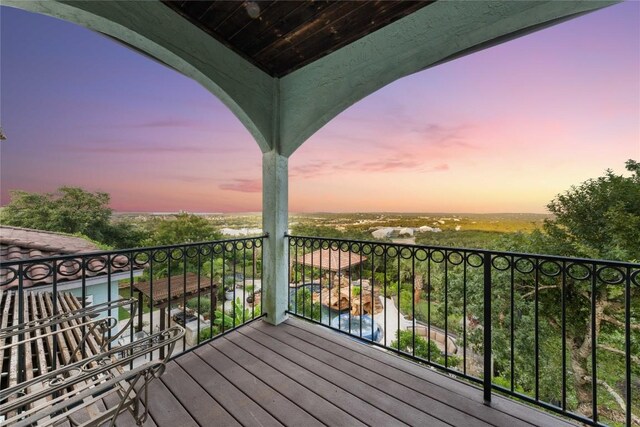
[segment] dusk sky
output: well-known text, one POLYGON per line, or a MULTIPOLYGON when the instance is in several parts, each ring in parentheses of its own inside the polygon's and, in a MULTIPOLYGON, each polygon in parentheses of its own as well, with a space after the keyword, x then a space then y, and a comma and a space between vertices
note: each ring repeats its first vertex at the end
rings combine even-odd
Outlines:
MULTIPOLYGON (((545 205, 555 195, 588 178, 600 176, 608 167, 622 174, 627 158, 640 159, 640 1, 620 4, 396 81, 351 107, 310 138, 290 159, 290 212, 338 212, 545 212, 545 205)), ((160 211, 225 212, 261 210, 261 152, 249 133, 222 103, 195 82, 104 37, 70 23, 5 7, 0 7, 0 122, 9 140, 0 143, 0 185, 3 206, 8 202, 10 189, 49 192, 64 184, 110 192, 115 211, 160 211)))

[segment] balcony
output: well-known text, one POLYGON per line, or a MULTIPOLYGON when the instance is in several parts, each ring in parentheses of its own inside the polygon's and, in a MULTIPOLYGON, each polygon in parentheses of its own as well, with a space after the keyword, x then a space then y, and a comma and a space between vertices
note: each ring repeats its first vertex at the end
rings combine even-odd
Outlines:
MULTIPOLYGON (((482 390, 372 347, 317 325, 293 318, 276 327, 258 320, 177 358, 170 363, 164 376, 152 386, 149 404, 151 420, 159 427, 177 425, 193 426, 214 424, 219 425, 316 425, 349 426, 370 425, 489 426, 537 425, 553 427, 574 424, 496 395, 491 406, 484 405, 482 390)), ((124 414, 121 425, 128 425, 124 414)))
MULTIPOLYGON (((181 324, 187 331, 176 347, 163 375, 149 383, 149 393, 141 402, 150 411, 144 425, 202 425, 213 419, 218 425, 316 425, 569 425, 573 421, 601 425, 611 412, 596 361, 602 357, 619 357, 624 367, 619 380, 627 383, 627 402, 638 401, 631 380, 631 329, 638 297, 639 264, 464 249, 294 236, 288 236, 288 320, 276 326, 264 321, 262 251, 268 236, 191 244, 3 261, 0 267, 2 298, 3 321, 9 325, 39 320, 38 300, 58 313, 93 304, 115 303, 122 297, 136 297, 138 311, 108 310, 105 315, 119 325, 107 334, 121 334, 120 340, 108 342, 109 357, 118 357, 118 347, 181 324), (573 401, 578 379, 568 318, 585 309, 589 325, 585 376, 594 400, 588 414, 573 401), (624 323, 618 326, 624 340, 616 356, 599 346, 600 333, 589 326, 600 320, 598 293, 614 287, 624 323), (550 328, 540 324, 539 313, 543 305, 556 304, 561 323, 550 328), (518 354, 515 339, 532 327, 532 354, 518 354), (558 381, 557 399, 551 399, 541 391, 540 381, 558 381), (92 293, 89 281, 103 281, 110 292, 102 293, 105 302, 92 293), (514 372, 514 364, 530 361, 530 380, 514 372), (529 297, 530 313, 517 312, 515 301, 529 297), (496 352, 508 353, 509 366, 494 366, 496 352), (549 371, 549 357, 561 358, 561 370, 549 371), (589 300, 576 301, 575 292, 583 292, 589 300), (495 347, 495 342, 510 343, 508 349, 495 347), (467 320, 455 323, 455 313, 467 320)), ((64 349, 73 347, 66 329, 53 327, 51 345, 43 339, 12 349, 3 344, 2 388, 14 387, 69 362, 64 349), (44 359, 34 349, 44 349, 44 359)), ((169 356, 160 347, 141 358, 127 361, 126 371, 154 358, 169 356)), ((125 407, 117 419, 117 426, 135 423, 125 407)), ((106 408, 118 406, 114 395, 102 400, 106 408)), ((621 417, 636 418, 632 404, 621 417)))
POLYGON ((288 236, 288 159, 309 137, 350 106, 394 80, 613 4, 616 0, 555 2, 503 1, 344 2, 104 1, 79 2, 3 0, 3 4, 71 21, 108 36, 193 79, 223 101, 254 138, 262 153, 262 237, 65 255, 12 252, 0 262, 0 330, 12 329, 0 339, 0 414, 13 425, 32 425, 25 416, 50 403, 64 405, 60 393, 76 400, 70 409, 51 405, 38 423, 64 419, 67 409, 80 410, 80 420, 63 421, 77 425, 110 408, 119 414, 115 424, 178 425, 184 424, 387 425, 560 425, 567 423, 638 425, 639 393, 631 378, 639 359, 631 351, 638 318, 639 264, 466 249, 288 236), (616 390, 602 379, 597 359, 615 356, 621 368, 614 373, 616 390), (603 347, 599 325, 604 316, 612 317, 617 342, 603 347), (63 387, 70 374, 49 378, 70 364, 82 373, 83 384, 63 387), (47 400, 30 401, 27 397, 52 385, 59 386, 47 400), (553 322, 540 319, 541 307, 558 313, 553 322), (177 331, 170 346, 161 345, 168 330, 177 331), (611 304, 603 304, 602 295, 609 293, 611 304), (84 311, 95 304, 104 311, 84 311), (90 357, 86 367, 76 359, 90 357), (53 327, 46 320, 59 315, 53 327), (135 382, 144 374, 144 386, 135 382))

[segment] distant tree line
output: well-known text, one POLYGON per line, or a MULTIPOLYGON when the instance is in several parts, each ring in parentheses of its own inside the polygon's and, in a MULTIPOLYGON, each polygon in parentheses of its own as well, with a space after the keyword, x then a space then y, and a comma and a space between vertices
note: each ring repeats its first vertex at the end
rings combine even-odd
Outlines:
POLYGON ((220 233, 204 218, 189 213, 181 213, 168 220, 156 219, 142 223, 126 219, 115 219, 110 205, 110 195, 103 192, 91 192, 78 187, 63 186, 54 192, 41 194, 17 190, 11 191, 11 201, 0 211, 0 223, 4 225, 66 233, 87 238, 95 242, 103 248, 114 248, 119 249, 146 246, 164 245, 214 240, 221 237, 220 233))

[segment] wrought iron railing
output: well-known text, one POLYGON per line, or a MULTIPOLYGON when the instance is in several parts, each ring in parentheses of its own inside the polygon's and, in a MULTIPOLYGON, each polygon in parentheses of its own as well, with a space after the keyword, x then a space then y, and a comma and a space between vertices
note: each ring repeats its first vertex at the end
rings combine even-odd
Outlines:
POLYGON ((485 401, 489 403, 494 392, 505 394, 589 424, 620 423, 627 426, 640 421, 640 264, 518 253, 294 236, 289 236, 289 313, 337 330, 479 384, 483 388, 485 401))
MULTIPOLYGON (((123 298, 137 298, 137 315, 123 307, 110 308, 104 315, 119 320, 128 331, 122 332, 114 328, 120 340, 113 340, 109 329, 109 349, 128 344, 170 328, 172 324, 178 324, 187 329, 181 345, 177 345, 174 354, 193 348, 262 316, 261 292, 263 236, 237 239, 140 248, 7 261, 0 262, 0 316, 3 327, 35 320, 46 312, 53 316, 71 310, 72 300, 81 307, 106 303, 123 298)), ((52 340, 50 353, 47 357, 48 369, 56 369, 56 365, 64 362, 61 347, 65 345, 63 333, 56 334, 58 325, 52 325, 52 334, 60 338, 52 340)), ((24 345, 18 349, 16 381, 21 382, 26 379, 26 366, 32 363, 24 357, 27 350, 24 345)), ((8 385, 9 372, 3 372, 0 377, 3 388, 8 385)), ((161 347, 157 352, 161 358, 164 351, 161 347)))

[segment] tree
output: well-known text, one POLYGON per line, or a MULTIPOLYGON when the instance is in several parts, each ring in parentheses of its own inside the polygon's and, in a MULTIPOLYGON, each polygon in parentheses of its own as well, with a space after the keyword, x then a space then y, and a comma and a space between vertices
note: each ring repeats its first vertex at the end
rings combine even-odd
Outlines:
POLYGON ((454 368, 460 363, 460 359, 453 355, 448 355, 447 361, 441 352, 436 343, 423 337, 419 336, 414 337, 412 331, 408 330, 403 330, 396 332, 396 340, 391 342, 390 347, 416 356, 444 366, 446 361, 447 367, 454 368), (415 341, 415 349, 413 346, 415 341))
MULTIPOLYGON (((618 175, 608 169, 603 176, 588 180, 555 197, 547 206, 554 217, 545 222, 543 229, 528 236, 515 236, 503 240, 503 250, 637 262, 640 257, 640 164, 632 159, 625 163, 630 176, 618 175)), ((569 371, 573 378, 568 385, 569 397, 575 398, 574 408, 586 416, 592 416, 591 356, 595 345, 598 368, 598 406, 601 416, 613 421, 623 420, 626 407, 620 374, 624 369, 624 286, 607 286, 600 275, 608 274, 615 280, 615 271, 594 271, 588 266, 580 269, 589 273, 588 280, 580 280, 567 276, 564 285, 564 297, 567 302, 566 312, 565 339, 569 371), (594 312, 595 322, 591 321, 593 301, 595 308, 594 312), (597 343, 591 340, 593 330, 597 338, 597 343)), ((562 326, 560 303, 563 296, 562 276, 545 276, 541 273, 538 285, 538 314, 540 318, 538 330, 542 355, 541 371, 548 366, 548 372, 540 374, 541 382, 558 376, 562 355, 560 335, 562 326)), ((500 354, 500 348, 509 349, 509 334, 500 332, 501 327, 508 329, 511 321, 508 288, 509 279, 495 272, 493 307, 495 313, 505 313, 503 322, 498 318, 494 320, 494 353, 497 369, 508 373, 509 362, 508 354, 500 354)), ((515 320, 516 337, 531 337, 527 332, 533 329, 535 279, 532 274, 515 273, 515 305, 518 315, 515 320)), ((542 400, 559 399, 557 385, 552 382, 540 385, 542 400)), ((516 378, 531 378, 530 359, 516 360, 516 378)), ((530 355, 534 349, 530 339, 515 339, 516 355, 530 355)), ((640 348, 636 343, 640 337, 640 328, 632 316, 632 354, 637 354, 640 348)), ((639 288, 631 286, 632 314, 638 311, 639 288)), ((632 358, 632 370, 634 377, 640 374, 640 360, 632 358)), ((531 379, 519 384, 530 390, 531 379)), ((633 421, 640 424, 640 419, 634 414, 633 421)))
POLYGON ((206 219, 196 215, 183 212, 175 215, 173 220, 159 220, 154 225, 151 234, 146 243, 151 246, 160 245, 171 245, 209 241, 221 238, 221 236, 210 223, 206 219))
POLYGON ((11 202, 4 207, 0 218, 3 224, 15 226, 81 235, 106 245, 119 247, 134 246, 139 243, 140 233, 132 224, 122 222, 115 224, 111 222, 112 211, 109 206, 110 198, 109 194, 102 192, 90 192, 78 187, 64 187, 59 188, 56 192, 41 194, 22 191, 11 191, 11 202))
MULTIPOLYGON (((640 180, 640 163, 629 159, 625 165, 631 176, 616 175, 608 169, 603 177, 590 179, 558 196, 548 204, 548 209, 556 217, 545 222, 547 249, 555 253, 572 256, 581 256, 628 261, 640 260, 640 180)), ((619 343, 607 342, 624 328, 624 301, 621 288, 609 286, 597 286, 594 293, 586 283, 569 283, 568 293, 573 296, 575 305, 582 308, 573 310, 568 329, 567 346, 571 349, 570 357, 580 412, 591 414, 591 385, 589 377, 590 354, 594 345, 599 349, 606 351, 605 357, 609 359, 624 352, 617 348, 619 343), (595 299, 595 323, 589 321, 590 310, 584 309, 595 299), (591 341, 592 327, 598 339, 597 344, 591 341)), ((602 379, 598 383, 619 403, 621 393, 602 379)), ((548 319, 560 324, 552 312, 547 312, 548 319)), ((632 325, 633 330, 640 331, 640 327, 632 325)), ((551 291, 557 293, 557 288, 551 291)))
POLYGON ((640 163, 629 159, 626 163, 626 169, 631 172, 631 176, 616 175, 611 170, 607 170, 604 176, 586 181, 557 196, 546 206, 555 217, 545 222, 544 229, 549 238, 548 245, 554 252, 572 256, 586 256, 596 258, 614 259, 627 261, 640 260, 640 190, 640 163))

